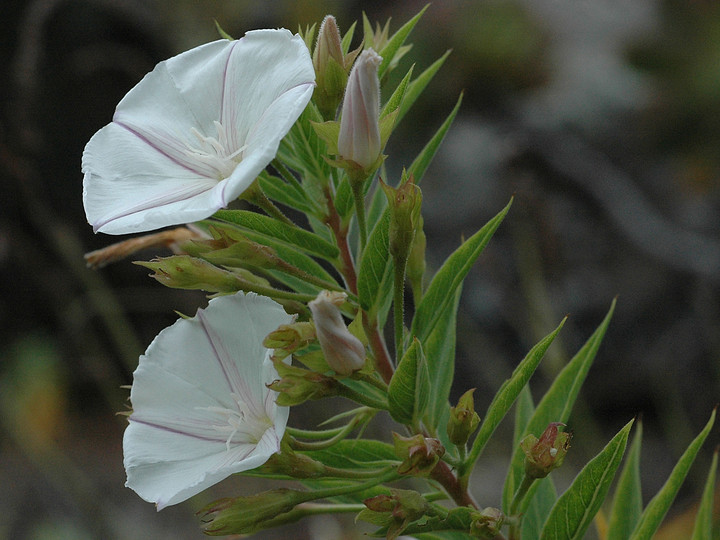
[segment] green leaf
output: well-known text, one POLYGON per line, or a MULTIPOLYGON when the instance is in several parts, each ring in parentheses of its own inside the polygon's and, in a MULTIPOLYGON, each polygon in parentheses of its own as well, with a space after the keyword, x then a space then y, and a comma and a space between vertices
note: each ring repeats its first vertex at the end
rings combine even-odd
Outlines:
POLYGON ((425 357, 419 340, 415 339, 401 359, 390 381, 388 391, 388 399, 389 411, 392 417, 401 424, 411 424, 424 415, 431 389, 427 361, 425 357))
POLYGON ((642 513, 642 500, 640 470, 640 460, 642 436, 642 423, 638 421, 636 429, 627 457, 626 461, 620 476, 614 496, 609 518, 609 526, 606 540, 627 540, 636 526, 642 513))
POLYGON ((526 385, 522 390, 516 401, 515 408, 514 433, 513 438, 513 448, 518 447, 523 437, 526 433, 526 428, 535 410, 533 401, 529 386, 526 385))
POLYGON ((716 410, 713 411, 710 418, 706 425, 699 435, 695 438, 681 457, 663 486, 647 505, 632 535, 629 540, 649 540, 659 527, 679 490, 699 450, 709 433, 715 420, 716 410))
POLYGON ((409 168, 408 173, 413 175, 416 184, 418 186, 424 174, 435 155, 446 134, 459 110, 464 95, 461 93, 455 106, 449 115, 431 139, 425 146, 415 159, 409 168))
POLYGON ((472 448, 468 456, 468 462, 472 464, 477 460, 491 436, 535 371, 546 351, 561 329, 566 319, 563 319, 556 329, 544 338, 530 350, 526 356, 515 369, 510 378, 506 380, 495 395, 483 419, 477 436, 473 442, 472 448))
MULTIPOLYGON (((600 345, 608 327, 615 307, 615 301, 613 301, 607 315, 597 329, 555 379, 536 409, 531 419, 519 439, 530 433, 538 434, 542 432, 550 422, 567 422, 581 387, 594 360, 600 345)), ((524 454, 517 444, 505 482, 503 493, 503 510, 508 511, 513 496, 523 477, 524 472, 523 467, 524 454)))
POLYGON ((433 63, 408 85, 400 107, 398 117, 396 121, 398 124, 421 94, 448 57, 451 51, 448 50, 445 54, 433 63))
POLYGON ((577 476, 570 487, 558 499, 551 512, 541 534, 541 540, 581 540, 603 502, 624 454, 629 433, 634 421, 630 421, 607 445, 604 449, 583 468, 577 476))
POLYGON ((348 53, 350 45, 352 41, 357 23, 355 20, 342 38, 341 45, 341 49, 344 55, 348 53))
MULTIPOLYGON (((445 313, 447 305, 453 302, 455 294, 472 266, 483 250, 509 210, 512 200, 502 211, 465 242, 452 254, 448 258, 434 276, 415 313, 412 324, 411 335, 424 341, 445 313)), ((385 257, 387 257, 387 250, 385 250, 385 257)))
POLYGON ((387 296, 391 294, 393 279, 393 270, 392 258, 388 255, 390 212, 385 211, 374 227, 368 239, 359 267, 357 284, 360 306, 367 312, 370 319, 374 319, 387 296))
POLYGON ((308 201, 305 193, 278 177, 267 174, 261 174, 257 180, 263 192, 271 199, 285 206, 296 209, 304 213, 312 213, 315 211, 312 206, 308 201))
POLYGON ((381 119, 397 110, 401 105, 413 71, 413 66, 411 66, 407 73, 398 85, 390 98, 384 106, 380 114, 380 119, 381 119))
POLYGON ((445 304, 444 311, 440 313, 440 319, 431 332, 422 342, 424 352, 428 361, 428 369, 432 386, 425 421, 426 425, 443 444, 448 452, 453 452, 454 447, 449 440, 446 428, 450 405, 448 401, 453 380, 455 356, 457 311, 462 287, 458 287, 449 303, 445 304))
POLYGON ((315 234, 306 230, 283 223, 275 219, 254 212, 242 210, 221 210, 215 213, 213 217, 279 240, 307 252, 324 258, 332 262, 338 258, 339 254, 338 248, 315 234))
POLYGON ((535 540, 539 539, 541 530, 549 515, 557 499, 557 492, 551 475, 535 482, 537 486, 534 491, 534 496, 527 506, 523 513, 521 529, 521 538, 524 540, 535 540))
POLYGON ((381 80, 383 75, 391 64, 396 54, 405 41, 407 37, 429 6, 428 3, 422 10, 406 23, 391 36, 387 43, 379 53, 383 60, 378 69, 378 76, 381 80))
POLYGON ((712 462, 705 486, 700 506, 697 514, 692 539, 690 540, 712 540, 713 512, 714 495, 718 462, 718 449, 715 450, 713 457, 712 462))
POLYGON ((328 466, 347 469, 355 469, 380 468, 392 463, 398 462, 393 446, 376 440, 362 439, 343 439, 336 444, 326 449, 302 452, 312 458, 323 463, 328 466))

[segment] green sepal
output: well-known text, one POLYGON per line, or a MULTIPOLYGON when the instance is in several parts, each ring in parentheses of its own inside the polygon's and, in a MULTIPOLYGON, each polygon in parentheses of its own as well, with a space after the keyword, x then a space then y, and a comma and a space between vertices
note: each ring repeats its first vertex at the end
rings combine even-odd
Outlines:
POLYGON ((310 122, 318 137, 326 143, 328 154, 333 155, 338 155, 338 150, 337 145, 340 128, 340 122, 331 120, 332 121, 318 122, 310 122))
MULTIPOLYGON (((352 41, 357 24, 357 21, 354 21, 345 34, 342 38, 341 43, 341 48, 344 55, 347 55, 352 41)), ((351 66, 346 66, 344 67, 348 68, 351 66)))
POLYGON ((215 19, 214 21, 216 29, 218 33, 222 38, 232 41, 236 39, 229 34, 220 26, 219 22, 215 19))
POLYGON ((133 263, 155 271, 151 276, 163 285, 172 288, 195 290, 201 290, 214 293, 231 293, 246 289, 243 280, 235 273, 220 268, 201 259, 187 255, 175 255, 169 257, 157 258, 150 261, 137 261, 133 263))
POLYGON ((569 488, 562 494, 553 507, 543 528, 540 540, 581 540, 592 523, 594 517, 604 501, 613 479, 622 459, 626 447, 629 434, 633 421, 629 421, 620 431, 605 447, 605 448, 580 471, 569 488))
POLYGON ((427 362, 419 340, 415 339, 400 361, 388 387, 388 402, 390 415, 399 423, 411 425, 415 423, 425 414, 431 387, 427 362))

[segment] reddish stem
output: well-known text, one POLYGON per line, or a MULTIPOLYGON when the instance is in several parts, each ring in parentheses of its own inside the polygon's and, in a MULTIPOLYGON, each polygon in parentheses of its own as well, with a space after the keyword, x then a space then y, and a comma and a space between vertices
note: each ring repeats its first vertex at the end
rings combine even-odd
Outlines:
POLYGON ((328 207, 328 215, 325 221, 333 232, 340 252, 341 264, 340 271, 349 289, 353 294, 357 294, 357 279, 353 257, 349 247, 347 233, 347 228, 342 226, 340 217, 333 203, 331 195, 326 188, 326 200, 328 207))
POLYGON ((378 329, 377 320, 371 321, 368 318, 367 313, 363 310, 362 317, 363 325, 370 347, 373 352, 376 369, 386 383, 389 384, 394 372, 393 366, 384 340, 378 329))
POLYGON ((459 506, 468 506, 479 510, 477 502, 473 498, 466 489, 462 487, 460 481, 453 473, 447 463, 440 461, 430 474, 431 478, 441 484, 445 490, 459 506))

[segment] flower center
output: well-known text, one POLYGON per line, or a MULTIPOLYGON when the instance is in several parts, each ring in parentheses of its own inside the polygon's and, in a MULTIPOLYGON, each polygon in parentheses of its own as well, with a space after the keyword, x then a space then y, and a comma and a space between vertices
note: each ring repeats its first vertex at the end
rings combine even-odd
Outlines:
POLYGON ((211 427, 220 433, 227 434, 226 445, 226 449, 230 451, 230 443, 234 440, 240 443, 248 443, 257 444, 261 439, 266 430, 273 425, 271 420, 267 415, 261 416, 252 413, 246 403, 235 393, 230 393, 237 408, 214 407, 216 406, 198 408, 220 415, 221 419, 217 423, 213 423, 211 427))
POLYGON ((247 144, 233 150, 234 144, 228 134, 227 129, 218 121, 213 121, 217 132, 217 138, 203 135, 195 127, 191 128, 191 132, 195 139, 192 144, 189 142, 185 142, 188 156, 192 159, 200 162, 206 165, 215 171, 218 180, 222 180, 230 176, 237 164, 241 162, 243 157, 242 152, 247 148, 247 144))

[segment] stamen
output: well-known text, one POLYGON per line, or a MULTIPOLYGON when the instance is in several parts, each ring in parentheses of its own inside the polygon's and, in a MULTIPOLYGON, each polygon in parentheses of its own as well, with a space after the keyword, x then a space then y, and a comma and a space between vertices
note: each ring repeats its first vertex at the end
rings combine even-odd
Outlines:
POLYGON ((228 408, 215 406, 203 407, 198 407, 195 409, 205 411, 219 415, 222 419, 210 426, 221 434, 228 434, 225 444, 228 452, 230 451, 230 444, 234 437, 240 433, 243 435, 241 442, 250 443, 256 443, 260 440, 267 429, 272 426, 272 421, 268 416, 258 417, 252 414, 247 404, 243 401, 239 395, 235 393, 230 393, 237 408, 228 408))
POLYGON ((236 149, 232 149, 227 130, 219 121, 213 121, 217 132, 217 138, 210 136, 205 136, 193 126, 190 131, 199 144, 195 146, 189 142, 185 141, 186 153, 189 158, 200 162, 208 166, 216 171, 218 180, 222 180, 230 176, 237 165, 242 159, 242 152, 247 148, 247 144, 236 149))

